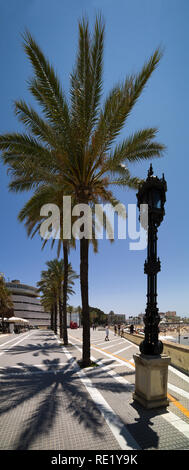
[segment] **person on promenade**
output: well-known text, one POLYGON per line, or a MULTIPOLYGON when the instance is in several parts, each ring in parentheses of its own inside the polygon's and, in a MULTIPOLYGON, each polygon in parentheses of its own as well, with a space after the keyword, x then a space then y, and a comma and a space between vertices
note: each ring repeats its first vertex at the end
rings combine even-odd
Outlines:
POLYGON ((117 333, 117 325, 115 323, 114 328, 114 334, 116 337, 117 333))
POLYGON ((120 335, 120 324, 118 324, 118 335, 120 335))
POLYGON ((105 341, 109 341, 109 328, 107 324, 106 326, 106 334, 105 341))

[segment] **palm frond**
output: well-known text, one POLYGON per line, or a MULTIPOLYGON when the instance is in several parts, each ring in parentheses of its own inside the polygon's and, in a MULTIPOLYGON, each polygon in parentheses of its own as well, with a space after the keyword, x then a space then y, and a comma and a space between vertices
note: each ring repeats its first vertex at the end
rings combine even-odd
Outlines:
POLYGON ((12 165, 19 156, 19 161, 26 159, 24 158, 31 159, 35 159, 36 163, 40 161, 41 162, 52 164, 53 154, 48 148, 43 145, 36 139, 30 135, 25 133, 21 134, 17 133, 13 133, 11 134, 5 134, 0 136, 0 150, 2 150, 2 156, 5 164, 9 163, 12 165))
POLYGON ((103 61, 104 37, 105 26, 100 15, 96 20, 93 38, 93 41, 91 45, 91 77, 92 81, 91 85, 92 89, 91 102, 91 112, 92 126, 96 123, 97 118, 99 109, 99 105, 102 91, 102 83, 103 61))
POLYGON ((90 119, 91 93, 91 82, 92 78, 91 73, 90 42, 90 38, 89 31, 88 22, 83 19, 83 21, 79 23, 79 44, 77 58, 75 68, 71 76, 71 86, 70 90, 72 107, 72 117, 74 124, 79 131, 80 135, 79 137, 82 143, 85 144, 90 133, 91 124, 90 119))
POLYGON ((42 51, 29 32, 27 30, 23 36, 24 42, 24 49, 33 67, 36 78, 32 78, 29 82, 29 89, 42 107, 43 111, 50 122, 52 126, 54 126, 58 132, 68 138, 69 132, 69 125, 70 121, 69 114, 69 110, 66 99, 58 78, 53 68, 45 57, 42 51))
POLYGON ((157 66, 162 56, 161 50, 157 49, 147 62, 144 65, 140 73, 127 77, 123 85, 119 84, 112 89, 107 98, 100 116, 96 131, 93 138, 92 145, 92 153, 95 155, 102 154, 107 151, 122 128, 134 105, 138 99, 151 75, 157 66))
POLYGON ((15 101, 15 113, 18 117, 21 122, 28 127, 30 133, 31 133, 40 140, 41 140, 47 145, 51 148, 57 148, 59 143, 61 149, 60 137, 48 122, 41 118, 37 112, 30 106, 27 105, 23 99, 19 101, 15 101))
POLYGON ((142 182, 143 182, 143 180, 137 177, 123 178, 120 177, 120 178, 115 179, 110 182, 110 185, 118 186, 123 187, 127 187, 131 189, 137 190, 142 182))
POLYGON ((113 170, 119 171, 120 166, 123 162, 130 163, 162 156, 166 148, 164 145, 153 140, 157 133, 157 128, 148 128, 146 129, 140 130, 131 135, 120 144, 116 146, 113 153, 111 153, 105 163, 105 165, 109 166, 110 170, 115 171, 113 170))

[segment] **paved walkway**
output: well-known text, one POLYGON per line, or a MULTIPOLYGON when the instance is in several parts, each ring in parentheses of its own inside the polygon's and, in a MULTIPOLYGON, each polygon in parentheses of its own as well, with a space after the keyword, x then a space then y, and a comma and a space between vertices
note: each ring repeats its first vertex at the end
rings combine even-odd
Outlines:
POLYGON ((51 331, 34 330, 23 334, 0 337, 0 375, 1 385, 0 408, 1 413, 0 426, 0 449, 33 449, 72 450, 85 449, 101 450, 136 449, 189 449, 189 377, 169 366, 169 391, 170 405, 167 409, 151 410, 145 410, 132 399, 135 372, 133 358, 133 354, 139 349, 127 340, 117 337, 110 331, 110 342, 104 342, 104 331, 91 331, 91 353, 98 366, 80 371, 76 361, 81 357, 81 341, 82 329, 77 330, 69 330, 69 346, 64 348, 51 331))

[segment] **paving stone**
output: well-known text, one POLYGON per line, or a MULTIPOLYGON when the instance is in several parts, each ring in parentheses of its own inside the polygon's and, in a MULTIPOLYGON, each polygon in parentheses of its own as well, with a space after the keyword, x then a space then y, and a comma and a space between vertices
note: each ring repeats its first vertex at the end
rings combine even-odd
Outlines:
MULTIPOLYGON (((57 340, 51 332, 33 331, 31 335, 16 346, 11 348, 4 354, 0 356, 0 372, 1 376, 0 423, 0 449, 27 449, 35 450, 39 449, 72 450, 88 449, 101 450, 118 450, 120 446, 101 413, 81 381, 73 364, 73 359, 68 359, 63 348, 58 344, 57 340)), ((189 440, 171 424, 164 419, 161 410, 145 410, 132 400, 132 387, 135 377, 134 369, 128 368, 127 363, 120 363, 119 367, 114 367, 117 363, 116 358, 104 356, 101 350, 93 349, 92 354, 97 360, 110 359, 102 365, 110 364, 113 371, 129 382, 127 386, 119 382, 100 366, 86 370, 92 384, 100 393, 117 416, 142 449, 189 449, 189 440)), ((187 384, 172 373, 168 376, 174 385, 188 391, 187 384)), ((104 342, 104 332, 94 331, 91 336, 92 341, 104 342)), ((67 347, 72 356, 78 360, 81 356, 81 350, 76 349, 72 344, 67 347)), ((172 412, 186 423, 188 419, 171 403, 170 408, 172 412)), ((132 347, 122 353, 125 360, 132 360, 132 356, 136 349, 132 347)), ((80 345, 81 330, 71 331, 72 338, 80 345)), ((188 400, 176 394, 183 406, 188 407, 188 400)), ((115 344, 111 351, 117 352, 123 345, 115 344)), ((123 348, 128 343, 124 341, 123 348)), ((0 344, 3 351, 1 338, 0 344)))

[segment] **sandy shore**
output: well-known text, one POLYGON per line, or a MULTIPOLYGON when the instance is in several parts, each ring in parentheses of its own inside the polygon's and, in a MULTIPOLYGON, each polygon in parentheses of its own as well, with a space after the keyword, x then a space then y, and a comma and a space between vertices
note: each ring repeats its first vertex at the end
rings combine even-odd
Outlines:
MULTIPOLYGON (((167 336, 179 337, 178 336, 179 332, 179 328, 177 326, 176 328, 172 327, 173 328, 166 329, 165 331, 160 329, 160 335, 167 336)), ((189 333, 189 326, 187 326, 180 329, 180 335, 183 336, 186 334, 187 336, 189 333)))

